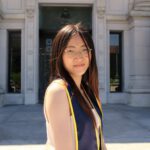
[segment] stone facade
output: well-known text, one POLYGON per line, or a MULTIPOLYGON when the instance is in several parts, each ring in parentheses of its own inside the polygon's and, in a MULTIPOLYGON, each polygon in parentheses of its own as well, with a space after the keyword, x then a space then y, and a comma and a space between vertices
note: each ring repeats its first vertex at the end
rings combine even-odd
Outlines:
POLYGON ((92 24, 93 38, 95 43, 96 51, 100 80, 100 96, 102 100, 102 103, 121 103, 136 106, 150 106, 150 57, 149 59, 150 51, 150 0, 120 0, 116 2, 113 0, 57 0, 57 2, 53 0, 0 0, 0 69, 1 67, 0 76, 0 95, 0 99, 3 103, 3 105, 8 104, 34 104, 38 103, 39 75, 39 36, 39 6, 43 5, 54 6, 92 6, 92 24), (21 94, 12 94, 7 92, 7 60, 8 56, 7 33, 8 29, 20 29, 21 31, 22 42, 21 47, 21 94), (109 85, 110 81, 109 76, 110 71, 109 70, 109 31, 122 31, 123 33, 123 73, 123 92, 119 93, 109 93, 109 85))

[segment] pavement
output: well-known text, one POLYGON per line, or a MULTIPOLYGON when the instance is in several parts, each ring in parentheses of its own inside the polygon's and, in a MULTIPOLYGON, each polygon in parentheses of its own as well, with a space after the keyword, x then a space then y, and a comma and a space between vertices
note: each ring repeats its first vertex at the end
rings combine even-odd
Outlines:
MULTIPOLYGON (((115 104, 109 104, 103 105, 104 119, 104 135, 107 147, 108 150, 150 150, 150 107, 133 107, 125 105, 115 104)), ((46 134, 45 121, 43 113, 42 105, 37 104, 35 105, 9 105, 0 107, 0 150, 45 150, 46 134)))

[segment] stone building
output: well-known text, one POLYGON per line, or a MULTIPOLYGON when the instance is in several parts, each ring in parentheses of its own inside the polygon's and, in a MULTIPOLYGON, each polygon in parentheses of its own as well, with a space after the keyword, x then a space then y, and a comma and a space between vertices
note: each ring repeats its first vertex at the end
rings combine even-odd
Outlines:
POLYGON ((63 25, 67 23, 73 23, 82 22, 87 27, 93 38, 95 44, 97 61, 99 70, 100 96, 103 103, 118 103, 127 104, 135 106, 150 106, 150 23, 150 0, 0 0, 0 105, 13 104, 31 104, 42 103, 44 91, 48 83, 49 71, 49 57, 51 49, 51 43, 58 29, 63 25))

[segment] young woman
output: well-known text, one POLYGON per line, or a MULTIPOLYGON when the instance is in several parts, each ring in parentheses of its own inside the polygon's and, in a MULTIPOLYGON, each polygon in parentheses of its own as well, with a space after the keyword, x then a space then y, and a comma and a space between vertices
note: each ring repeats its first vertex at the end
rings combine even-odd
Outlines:
POLYGON ((51 64, 51 68, 50 83, 45 93, 44 104, 44 112, 46 120, 47 136, 47 149, 50 150, 102 150, 106 149, 104 142, 102 128, 102 110, 100 101, 99 97, 98 86, 98 74, 95 55, 95 51, 92 39, 88 32, 79 24, 71 24, 63 27, 57 34, 53 41, 52 50, 52 54, 50 60, 51 64))

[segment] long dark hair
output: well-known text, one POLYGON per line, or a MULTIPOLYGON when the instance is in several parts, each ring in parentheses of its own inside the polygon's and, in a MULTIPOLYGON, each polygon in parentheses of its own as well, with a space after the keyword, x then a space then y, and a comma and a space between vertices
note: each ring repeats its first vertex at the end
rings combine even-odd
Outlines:
POLYGON ((78 98, 79 103, 80 105, 83 109, 91 118, 94 123, 94 125, 96 124, 95 121, 93 114, 89 106, 85 101, 84 97, 82 95, 79 90, 74 81, 70 75, 64 67, 63 62, 62 56, 65 48, 66 48, 67 45, 72 36, 76 34, 79 34, 85 44, 86 47, 92 49, 91 54, 91 58, 90 62, 89 67, 85 73, 82 77, 82 79, 81 84, 84 86, 88 86, 89 91, 91 91, 91 89, 97 98, 96 100, 99 105, 100 105, 99 97, 98 82, 98 72, 97 67, 95 54, 95 50, 92 38, 88 31, 79 23, 80 24, 70 24, 65 26, 61 29, 58 32, 55 37, 53 41, 52 48, 52 53, 50 57, 50 64, 51 68, 50 75, 50 81, 51 83, 54 79, 61 78, 62 78, 69 83, 69 84, 73 90, 74 96, 75 94, 78 98))

